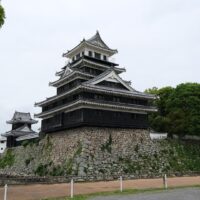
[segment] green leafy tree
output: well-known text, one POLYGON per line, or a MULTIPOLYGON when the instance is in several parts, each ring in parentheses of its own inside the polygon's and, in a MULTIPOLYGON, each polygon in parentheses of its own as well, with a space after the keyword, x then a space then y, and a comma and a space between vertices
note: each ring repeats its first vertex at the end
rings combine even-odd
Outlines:
POLYGON ((4 8, 0 5, 0 29, 3 24, 4 24, 5 16, 4 8))
POLYGON ((166 87, 159 89, 155 87, 151 88, 153 89, 148 89, 144 92, 156 95, 156 100, 152 103, 158 108, 158 112, 150 114, 149 116, 149 120, 151 128, 155 129, 155 130, 160 132, 164 132, 168 131, 169 124, 169 120, 167 117, 168 112, 167 109, 167 104, 169 97, 174 89, 171 87, 166 87))
POLYGON ((146 89, 145 92, 146 93, 157 95, 158 95, 158 93, 159 89, 157 87, 153 87, 153 88, 146 89))
POLYGON ((151 127, 152 128, 158 131, 167 132, 172 135, 172 134, 176 134, 180 136, 186 135, 200 135, 200 84, 196 83, 186 83, 178 85, 176 88, 169 87, 165 87, 160 89, 154 88, 146 90, 146 92, 157 95, 157 99, 154 102, 158 109, 157 113, 150 114, 149 119, 151 127))
POLYGON ((200 84, 196 83, 184 83, 186 84, 181 84, 176 87, 174 91, 171 95, 167 105, 168 115, 169 120, 170 118, 170 123, 169 132, 173 133, 174 134, 183 135, 187 134, 192 135, 200 135, 200 84))

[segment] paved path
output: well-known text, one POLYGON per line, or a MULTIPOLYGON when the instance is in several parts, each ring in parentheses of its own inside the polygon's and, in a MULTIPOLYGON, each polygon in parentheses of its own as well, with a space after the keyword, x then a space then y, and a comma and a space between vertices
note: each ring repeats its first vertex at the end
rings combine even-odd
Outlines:
MULTIPOLYGON (((39 200, 43 198, 52 197, 56 197, 69 196, 70 189, 70 185, 68 184, 54 184, 46 185, 36 184, 34 185, 29 185, 21 186, 23 185, 15 186, 8 186, 8 200, 39 200)), ((86 194, 98 192, 114 191, 119 190, 119 181, 111 181, 107 182, 101 182, 79 183, 75 183, 74 188, 75 195, 76 194, 86 194)), ((123 185, 124 189, 133 189, 156 188, 162 188, 163 186, 162 179, 140 179, 136 180, 128 180, 123 182, 123 185)), ((179 186, 200 185, 200 176, 195 176, 197 177, 191 177, 169 178, 168 181, 168 185, 171 186, 179 186)), ((4 189, 0 187, 0 200, 3 199, 4 189)))
POLYGON ((118 196, 101 197, 97 197, 90 200, 200 200, 200 189, 196 188, 188 188, 186 189, 179 189, 167 191, 166 192, 150 193, 134 195, 118 196))

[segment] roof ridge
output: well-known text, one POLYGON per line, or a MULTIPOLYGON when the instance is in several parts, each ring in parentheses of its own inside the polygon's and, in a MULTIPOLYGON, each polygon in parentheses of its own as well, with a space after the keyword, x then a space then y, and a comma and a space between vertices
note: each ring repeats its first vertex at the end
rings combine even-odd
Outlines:
POLYGON ((11 120, 8 120, 7 123, 11 123, 12 125, 12 123, 21 122, 25 122, 29 123, 28 122, 32 123, 36 123, 38 122, 31 117, 31 113, 29 112, 23 112, 15 111, 15 112, 11 120))
POLYGON ((68 57, 71 53, 72 52, 76 50, 78 48, 82 46, 80 45, 86 45, 84 44, 88 45, 93 46, 95 47, 103 50, 109 52, 110 57, 111 56, 115 54, 116 53, 118 53, 117 49, 112 49, 107 45, 106 44, 102 39, 98 31, 97 31, 95 35, 90 38, 86 40, 84 39, 76 46, 70 50, 69 50, 65 53, 63 53, 63 57, 68 57))
MULTIPOLYGON (((108 49, 111 49, 107 46, 109 45, 106 45, 104 41, 102 39, 100 35, 98 29, 96 33, 96 34, 87 40, 85 41, 93 44, 95 43, 95 45, 97 41, 97 44, 99 40, 104 46, 105 47, 108 49)), ((100 44, 97 46, 101 46, 102 47, 100 44)))

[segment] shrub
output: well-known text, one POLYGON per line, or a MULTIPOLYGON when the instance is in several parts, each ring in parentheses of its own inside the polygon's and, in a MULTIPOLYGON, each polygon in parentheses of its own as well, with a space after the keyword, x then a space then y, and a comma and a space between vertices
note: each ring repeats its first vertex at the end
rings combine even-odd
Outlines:
POLYGON ((40 176, 44 176, 48 174, 48 164, 43 164, 41 162, 37 168, 36 167, 35 174, 40 176))
POLYGON ((73 159, 71 158, 67 161, 66 166, 66 174, 71 175, 72 173, 73 159))
POLYGON ((81 154, 82 150, 82 145, 80 141, 78 143, 78 147, 74 155, 74 156, 79 155, 81 154))
POLYGON ((109 153, 113 152, 112 151, 112 145, 111 147, 112 143, 112 137, 110 133, 108 141, 104 144, 102 144, 101 149, 104 153, 105 150, 109 153))
POLYGON ((59 165, 54 167, 53 168, 53 169, 50 173, 51 176, 63 176, 64 175, 64 171, 62 167, 59 165))
POLYGON ((5 152, 7 153, 3 156, 4 157, 0 159, 0 168, 5 168, 7 166, 11 167, 14 163, 15 161, 15 157, 12 151, 12 149, 9 149, 5 152))
POLYGON ((25 161, 25 165, 28 166, 30 164, 31 160, 30 159, 26 159, 25 161))
POLYGON ((25 160, 25 164, 27 167, 34 158, 31 157, 25 160))

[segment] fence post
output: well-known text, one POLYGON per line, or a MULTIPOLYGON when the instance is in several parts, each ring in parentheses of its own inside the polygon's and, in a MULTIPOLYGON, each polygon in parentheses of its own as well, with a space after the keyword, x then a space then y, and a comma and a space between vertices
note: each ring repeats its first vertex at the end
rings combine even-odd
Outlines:
POLYGON ((123 189, 123 180, 121 175, 120 177, 120 190, 122 193, 123 189))
POLYGON ((71 193, 71 198, 73 198, 74 194, 74 181, 75 180, 71 179, 71 185, 70 183, 71 190, 70 195, 71 193))
POLYGON ((6 183, 4 193, 4 200, 7 200, 7 189, 8 187, 6 183))
POLYGON ((165 189, 169 188, 168 187, 167 180, 167 175, 165 174, 163 178, 163 184, 165 189))

